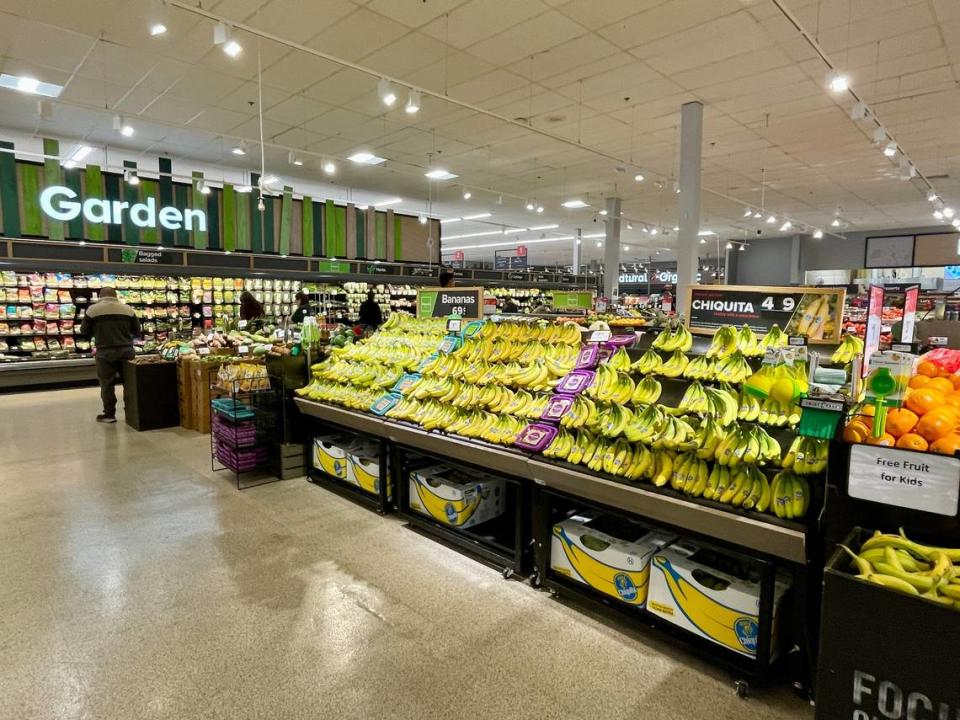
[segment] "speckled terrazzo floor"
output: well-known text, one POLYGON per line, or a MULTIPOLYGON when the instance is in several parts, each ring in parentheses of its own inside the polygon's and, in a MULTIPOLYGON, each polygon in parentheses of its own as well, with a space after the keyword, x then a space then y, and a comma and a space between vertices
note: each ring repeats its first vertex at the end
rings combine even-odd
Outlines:
POLYGON ((383 518, 299 479, 237 492, 225 475, 210 472, 208 437, 177 429, 138 434, 121 423, 108 427, 92 422, 99 405, 95 388, 0 396, 0 673, 0 719, 66 718, 137 720, 152 718, 389 718, 592 719, 775 720, 813 717, 809 708, 785 689, 758 690, 745 702, 734 697, 731 676, 647 634, 640 635, 585 615, 405 528, 396 518, 383 518))

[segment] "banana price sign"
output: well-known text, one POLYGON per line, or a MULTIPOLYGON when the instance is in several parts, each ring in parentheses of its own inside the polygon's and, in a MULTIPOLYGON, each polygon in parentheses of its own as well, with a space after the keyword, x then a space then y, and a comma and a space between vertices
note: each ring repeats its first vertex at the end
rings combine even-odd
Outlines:
POLYGON ((713 334, 723 325, 748 326, 757 333, 767 333, 775 323, 788 335, 806 337, 810 343, 835 344, 840 341, 845 290, 835 288, 740 286, 710 286, 690 286, 687 301, 687 324, 690 331, 702 334, 713 334))
POLYGON ((417 318, 458 316, 467 319, 483 319, 483 288, 477 287, 425 289, 418 290, 417 307, 417 318))

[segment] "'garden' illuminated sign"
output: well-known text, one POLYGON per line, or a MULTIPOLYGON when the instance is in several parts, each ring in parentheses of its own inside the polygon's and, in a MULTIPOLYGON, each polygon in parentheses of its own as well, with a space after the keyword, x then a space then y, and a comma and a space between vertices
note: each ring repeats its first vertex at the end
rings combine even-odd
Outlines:
POLYGON ((77 201, 78 194, 66 186, 49 186, 40 194, 40 205, 43 212, 50 218, 60 221, 72 221, 82 214, 87 222, 95 224, 123 224, 125 211, 133 225, 140 228, 156 228, 158 223, 162 227, 169 230, 195 230, 204 233, 207 229, 206 213, 202 210, 190 209, 180 210, 171 206, 163 207, 157 210, 155 198, 147 197, 144 202, 132 204, 125 202, 90 197, 82 202, 77 201))

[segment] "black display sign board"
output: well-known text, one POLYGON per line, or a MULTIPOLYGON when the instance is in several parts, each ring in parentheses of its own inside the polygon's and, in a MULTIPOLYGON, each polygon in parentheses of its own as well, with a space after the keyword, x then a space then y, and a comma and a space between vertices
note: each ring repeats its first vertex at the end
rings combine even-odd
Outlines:
POLYGON ((723 325, 748 326, 757 333, 766 333, 775 324, 790 335, 807 337, 812 343, 838 343, 840 338, 842 312, 845 294, 844 290, 802 287, 724 286, 692 286, 688 292, 688 327, 693 331, 710 335, 723 325))
POLYGON ((483 315, 483 307, 484 289, 479 287, 462 288, 422 289, 418 291, 417 308, 417 317, 421 318, 430 317, 444 317, 455 315, 469 319, 481 319, 483 315))
POLYGON ((511 272, 507 274, 507 279, 513 281, 523 281, 530 278, 528 274, 521 272, 511 272))
POLYGON ((397 270, 396 266, 392 266, 376 263, 370 263, 365 266, 365 272, 368 274, 396 274, 397 270))
POLYGON ((120 258, 122 263, 136 264, 165 265, 182 263, 182 253, 167 251, 160 248, 129 248, 131 249, 120 249, 120 258))
POLYGON ((497 255, 495 257, 495 270, 502 270, 522 268, 527 267, 527 256, 519 256, 497 255))
POLYGON ((417 277, 433 277, 438 275, 438 271, 436 268, 429 266, 415 266, 406 268, 406 274, 417 277))

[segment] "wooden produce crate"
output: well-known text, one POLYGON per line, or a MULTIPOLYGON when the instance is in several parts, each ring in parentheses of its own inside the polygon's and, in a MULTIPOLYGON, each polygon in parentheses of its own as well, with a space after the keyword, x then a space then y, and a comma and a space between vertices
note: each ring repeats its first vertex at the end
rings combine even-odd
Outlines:
POLYGON ((220 366, 229 359, 225 357, 216 361, 201 361, 197 359, 187 360, 191 379, 191 400, 194 425, 193 429, 205 434, 210 433, 211 429, 210 401, 212 396, 217 397, 224 392, 214 388, 211 393, 211 385, 216 383, 216 377, 220 366))
POLYGON ((193 391, 193 383, 192 376, 189 365, 190 359, 179 359, 177 363, 177 372, 178 394, 181 427, 192 430, 198 430, 196 419, 194 414, 193 391))
POLYGON ((306 459, 306 450, 304 444, 288 443, 280 443, 277 447, 277 475, 282 479, 288 479, 305 476, 307 474, 306 459))

